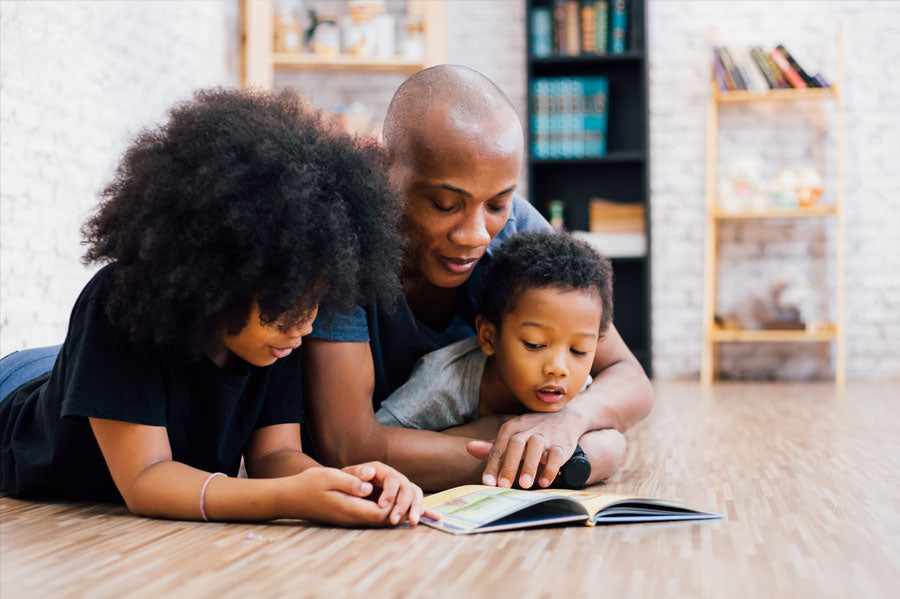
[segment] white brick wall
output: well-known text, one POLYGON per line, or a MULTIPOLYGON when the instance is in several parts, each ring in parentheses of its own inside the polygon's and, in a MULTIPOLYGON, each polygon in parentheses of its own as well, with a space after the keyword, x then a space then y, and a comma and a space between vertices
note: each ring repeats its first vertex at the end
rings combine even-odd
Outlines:
MULTIPOLYGON (((846 103, 847 323, 847 365, 850 378, 896 378, 900 372, 900 201, 894 191, 900 183, 900 172, 892 162, 900 153, 900 122, 896 108, 900 91, 897 74, 900 62, 900 2, 783 2, 653 1, 649 7, 651 138, 653 241, 653 295, 654 369, 659 377, 694 376, 698 372, 701 347, 702 273, 704 212, 705 123, 709 73, 708 31, 715 25, 719 41, 800 44, 819 54, 827 75, 835 76, 835 26, 839 20, 843 24, 846 103)), ((805 222, 771 227, 760 223, 728 224, 720 230, 723 238, 719 306, 724 309, 779 277, 828 289, 829 298, 835 286, 833 265, 834 229, 805 222)), ((833 107, 832 103, 791 106, 778 105, 748 108, 726 107, 721 114, 720 155, 763 154, 771 168, 781 160, 831 164, 825 187, 834 184, 833 107)), ((723 346, 723 368, 725 375, 758 378, 811 378, 827 376, 833 371, 827 344, 780 344, 723 346)), ((820 311, 833 314, 833 303, 820 311)))
MULTIPOLYGON (((197 86, 236 82, 236 0, 224 4, 209 2, 0 3, 0 352, 61 341, 72 301, 91 273, 80 265, 79 227, 135 129, 161 117, 167 106, 197 86)), ((719 39, 764 43, 801 43, 834 65, 833 32, 838 19, 844 24, 847 101, 847 280, 848 374, 854 378, 894 378, 900 373, 900 200, 900 171, 893 163, 900 154, 900 122, 895 108, 900 91, 900 2, 748 2, 652 0, 649 9, 653 257, 654 371, 661 377, 695 376, 700 361, 704 224, 705 108, 708 90, 708 30, 715 24, 719 39)), ((770 230, 753 223, 724 227, 722 308, 783 273, 834 286, 829 257, 834 240, 809 222, 770 230)), ((498 83, 525 117, 525 9, 519 0, 451 0, 448 4, 448 61, 477 68, 498 83)), ((761 151, 766 157, 833 161, 833 149, 805 154, 805 135, 830 144, 830 116, 815 104, 787 117, 773 115, 771 107, 757 107, 748 113, 730 108, 723 115, 723 154, 761 151)), ((825 345, 727 346, 724 358, 726 373, 733 376, 810 378, 830 374, 830 356, 825 345)), ((362 99, 382 113, 401 76, 317 76, 303 79, 279 78, 279 84, 298 84, 325 106, 362 99)))
POLYGON ((80 224, 96 204, 97 193, 111 177, 115 164, 131 138, 140 128, 160 120, 174 101, 188 97, 193 89, 214 84, 236 84, 236 5, 213 2, 74 2, 0 2, 0 242, 0 356, 12 350, 58 343, 64 338, 69 312, 76 296, 93 272, 81 265, 80 224))

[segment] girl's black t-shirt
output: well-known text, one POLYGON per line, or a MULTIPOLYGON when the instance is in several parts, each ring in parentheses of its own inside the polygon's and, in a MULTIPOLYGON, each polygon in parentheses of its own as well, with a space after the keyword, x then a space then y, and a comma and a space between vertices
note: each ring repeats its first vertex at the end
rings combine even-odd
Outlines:
POLYGON ((31 498, 121 500, 89 424, 88 417, 116 420, 166 428, 174 460, 207 471, 237 476, 243 451, 255 429, 277 424, 302 421, 302 391, 299 349, 268 367, 256 367, 242 361, 239 372, 223 370, 206 357, 189 359, 177 351, 132 342, 124 332, 111 323, 104 312, 109 265, 95 275, 81 293, 73 309, 66 338, 51 372, 22 385, 0 403, 0 490, 11 495, 31 498))

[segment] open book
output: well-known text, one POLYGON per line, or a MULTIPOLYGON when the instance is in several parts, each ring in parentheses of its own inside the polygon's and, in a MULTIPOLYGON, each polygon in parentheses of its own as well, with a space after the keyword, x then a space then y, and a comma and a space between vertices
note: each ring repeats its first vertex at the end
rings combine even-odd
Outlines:
POLYGON ((674 503, 625 495, 557 489, 522 490, 474 485, 468 485, 450 489, 425 498, 425 506, 438 512, 443 519, 437 521, 423 517, 422 523, 452 534, 468 534, 571 522, 582 522, 589 526, 605 523, 624 523, 722 518, 721 514, 702 511, 674 503))

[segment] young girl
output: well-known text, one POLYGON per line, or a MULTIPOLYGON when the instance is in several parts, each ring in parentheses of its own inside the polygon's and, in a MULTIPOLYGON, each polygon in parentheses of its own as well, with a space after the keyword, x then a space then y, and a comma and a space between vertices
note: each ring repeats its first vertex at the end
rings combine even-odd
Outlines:
MULTIPOLYGON (((302 337, 310 331, 319 303, 335 311, 377 299, 391 301, 399 287, 400 238, 396 232, 398 210, 368 150, 357 150, 353 139, 330 128, 296 96, 209 89, 173 109, 165 126, 142 133, 125 155, 94 216, 85 223, 86 263, 107 263, 89 282, 74 305, 66 338, 50 372, 24 382, 0 401, 0 490, 26 498, 123 500, 135 514, 182 519, 260 520, 298 518, 348 525, 417 522, 423 511, 421 490, 393 469, 376 462, 336 470, 320 466, 300 450, 302 406, 299 351, 302 337), (243 456, 250 479, 236 478, 243 456)), ((11 367, 0 367, 0 379, 7 379, 11 367)))

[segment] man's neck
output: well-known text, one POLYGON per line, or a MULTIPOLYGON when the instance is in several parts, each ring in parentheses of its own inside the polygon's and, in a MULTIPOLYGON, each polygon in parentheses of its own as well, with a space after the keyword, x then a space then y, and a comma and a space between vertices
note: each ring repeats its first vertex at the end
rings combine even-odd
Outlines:
POLYGON ((444 288, 434 285, 423 276, 404 273, 402 280, 403 291, 408 305, 413 314, 423 323, 435 330, 441 331, 450 324, 457 293, 457 288, 444 288))
POLYGON ((488 356, 483 370, 479 400, 479 416, 502 415, 514 415, 524 413, 524 407, 512 393, 500 375, 493 356, 488 356))

